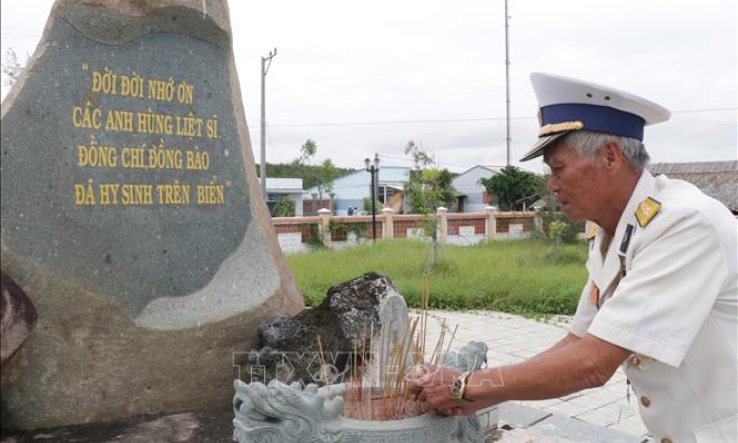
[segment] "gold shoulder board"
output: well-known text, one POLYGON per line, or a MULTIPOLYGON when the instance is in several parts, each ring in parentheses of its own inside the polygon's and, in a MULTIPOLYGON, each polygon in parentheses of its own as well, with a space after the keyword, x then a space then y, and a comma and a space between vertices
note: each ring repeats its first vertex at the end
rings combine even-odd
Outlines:
POLYGON ((598 232, 599 227, 597 224, 593 223, 592 223, 587 233, 587 240, 591 240, 592 239, 596 236, 597 230, 598 232))
POLYGON ((650 222, 660 210, 662 205, 657 201, 649 196, 639 204, 635 213, 637 219, 639 224, 642 228, 647 226, 650 222))

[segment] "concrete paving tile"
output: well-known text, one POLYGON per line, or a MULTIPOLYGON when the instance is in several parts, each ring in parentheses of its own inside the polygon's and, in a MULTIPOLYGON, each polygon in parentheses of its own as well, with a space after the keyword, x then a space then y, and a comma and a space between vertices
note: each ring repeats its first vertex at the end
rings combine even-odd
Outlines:
POLYGON ((585 412, 590 409, 572 403, 567 401, 563 401, 563 402, 556 404, 545 409, 545 410, 556 413, 558 415, 562 415, 568 417, 574 417, 585 412))
POLYGON ((501 366, 507 366, 516 364, 525 361, 526 359, 520 357, 510 356, 502 359, 498 359, 502 362, 501 366))
POLYGON ((493 353, 488 353, 487 359, 488 361, 488 365, 491 367, 510 364, 512 362, 516 363, 521 360, 521 358, 513 356, 509 354, 493 353))
POLYGON ((571 399, 568 401, 576 405, 581 406, 589 410, 597 409, 609 404, 613 402, 608 399, 604 399, 593 394, 584 394, 578 397, 571 399))
POLYGON ((518 402, 522 405, 537 408, 544 409, 548 407, 562 402, 563 401, 557 398, 555 399, 527 401, 518 402))
POLYGON ((534 425, 530 428, 546 435, 557 437, 566 438, 583 443, 640 443, 642 439, 638 436, 621 432, 617 430, 596 425, 579 420, 562 417, 554 415, 534 425))
POLYGON ((594 410, 601 414, 603 414, 613 418, 612 424, 622 421, 633 416, 634 415, 638 415, 640 419, 639 412, 637 408, 627 406, 615 403, 611 403, 594 410))
POLYGON ((526 348, 527 351, 534 352, 536 355, 550 348, 552 346, 550 345, 537 345, 537 346, 526 348))
POLYGON ((506 402, 498 405, 499 420, 503 421, 516 428, 524 427, 528 427, 550 416, 550 412, 535 408, 521 405, 514 402, 506 402))
POLYGON ((503 345, 499 346, 495 346, 490 349, 496 353, 504 353, 509 354, 518 350, 520 349, 515 346, 511 345, 503 345))
POLYGON ((617 430, 635 435, 643 436, 649 434, 639 415, 635 415, 615 423, 609 426, 608 428, 617 430))
POLYGON ((580 391, 564 396, 563 396, 560 398, 564 401, 566 401, 570 400, 574 398, 581 397, 583 394, 584 396, 584 391, 580 391))
POLYGON ((521 350, 517 350, 513 351, 513 355, 515 355, 523 358, 528 359, 538 354, 535 352, 523 349, 519 349, 521 350))
POLYGON ((600 426, 606 427, 613 424, 617 421, 617 417, 614 418, 608 414, 600 412, 599 410, 589 410, 575 417, 576 418, 583 421, 600 426))
POLYGON ((486 441, 498 443, 579 443, 573 441, 573 440, 545 435, 537 431, 530 429, 512 429, 508 430, 495 430, 493 436, 488 436, 486 441))

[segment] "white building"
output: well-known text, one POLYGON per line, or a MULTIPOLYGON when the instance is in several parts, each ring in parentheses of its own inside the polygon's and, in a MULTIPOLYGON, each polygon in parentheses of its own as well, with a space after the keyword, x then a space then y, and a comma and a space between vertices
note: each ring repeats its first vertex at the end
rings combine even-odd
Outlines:
POLYGON ((477 165, 462 173, 453 180, 453 185, 457 192, 457 204, 458 212, 471 213, 484 212, 484 208, 490 204, 489 197, 481 180, 489 178, 499 173, 504 166, 482 165, 477 165))
POLYGON ((266 182, 266 201, 271 213, 276 204, 282 197, 287 196, 291 198, 295 203, 295 216, 303 216, 303 195, 305 191, 303 189, 303 182, 301 178, 271 178, 267 177, 266 182))
MULTIPOLYGON (((363 210, 365 197, 371 197, 371 174, 363 169, 336 179, 333 184, 334 200, 334 215, 346 215, 349 207, 357 207, 359 211, 363 210)), ((378 173, 378 191, 377 200, 385 204, 389 204, 398 213, 404 209, 404 185, 409 181, 410 167, 392 166, 381 166, 378 173)), ((312 188, 302 193, 305 199, 312 199, 312 193, 317 193, 317 188, 312 188)))

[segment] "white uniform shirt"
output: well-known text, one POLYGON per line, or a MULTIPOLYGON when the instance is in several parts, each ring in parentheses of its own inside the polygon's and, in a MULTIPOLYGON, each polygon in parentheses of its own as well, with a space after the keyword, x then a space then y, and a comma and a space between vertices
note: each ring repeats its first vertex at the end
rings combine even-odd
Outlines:
POLYGON ((601 228, 591 241, 588 263, 589 280, 582 294, 571 329, 572 334, 582 337, 587 333, 634 352, 622 366, 633 387, 643 420, 656 442, 691 443, 736 443, 738 439, 738 360, 736 347, 738 339, 738 224, 735 217, 721 204, 684 181, 652 176, 648 171, 644 171, 629 201, 612 238, 601 228), (635 213, 640 203, 649 197, 661 203, 660 209, 645 227, 640 226, 635 213), (593 282, 599 289, 599 303, 594 303, 591 291, 593 282))

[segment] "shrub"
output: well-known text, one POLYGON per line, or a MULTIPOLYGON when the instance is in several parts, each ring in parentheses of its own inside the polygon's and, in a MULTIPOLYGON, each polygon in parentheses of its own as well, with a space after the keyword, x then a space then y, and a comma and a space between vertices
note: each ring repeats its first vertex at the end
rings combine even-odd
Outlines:
MULTIPOLYGON (((371 197, 365 197, 363 200, 363 208, 366 213, 370 215, 372 214, 372 204, 371 197)), ((385 206, 378 200, 376 200, 375 203, 375 214, 380 214, 381 209, 385 206)))
POLYGON ((561 220, 553 220, 549 225, 549 238, 554 241, 555 244, 560 244, 562 240, 562 236, 567 229, 569 225, 565 222, 561 220))
POLYGON ((295 217, 295 203, 293 199, 288 196, 283 196, 275 205, 273 212, 273 217, 295 217))

